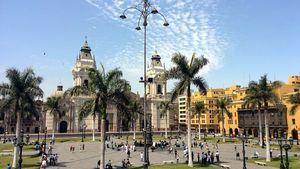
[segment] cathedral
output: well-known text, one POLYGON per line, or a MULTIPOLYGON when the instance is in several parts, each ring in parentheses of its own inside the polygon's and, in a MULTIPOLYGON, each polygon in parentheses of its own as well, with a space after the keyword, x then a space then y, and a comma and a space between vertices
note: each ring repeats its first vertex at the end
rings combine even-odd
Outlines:
MULTIPOLYGON (((174 113, 171 115, 168 111, 167 116, 162 117, 160 109, 160 102, 167 100, 167 88, 166 90, 167 81, 163 77, 164 71, 165 73, 165 68, 161 62, 161 58, 156 51, 151 59, 151 63, 148 67, 147 74, 148 81, 147 88, 147 112, 151 117, 152 130, 162 130, 167 126, 168 129, 170 129, 170 123, 174 124, 174 117, 172 122, 169 121, 174 115, 174 113)), ((46 114, 45 123, 48 131, 52 131, 54 126, 55 126, 55 131, 59 133, 79 132, 83 129, 87 131, 92 131, 92 116, 87 117, 83 121, 79 121, 79 111, 83 103, 91 96, 77 96, 64 100, 64 105, 67 107, 66 112, 61 113, 63 116, 59 118, 57 122, 57 127, 54 122, 53 116, 47 112, 46 114)), ((88 69, 92 68, 96 69, 96 62, 95 57, 91 53, 91 49, 86 39, 80 50, 80 54, 76 57, 76 61, 72 71, 73 81, 73 86, 82 85, 80 86, 89 85, 88 69)), ((107 116, 107 122, 106 127, 108 132, 118 132, 122 130, 120 114, 117 110, 115 105, 108 105, 107 116)), ((51 96, 62 96, 64 92, 63 86, 58 86, 56 91, 51 96)), ((137 131, 142 130, 142 116, 137 121, 137 131)), ((100 132, 100 120, 97 115, 96 120, 95 129, 100 132)), ((140 100, 142 105, 142 100, 138 94, 132 93, 131 94, 136 100, 140 100)))

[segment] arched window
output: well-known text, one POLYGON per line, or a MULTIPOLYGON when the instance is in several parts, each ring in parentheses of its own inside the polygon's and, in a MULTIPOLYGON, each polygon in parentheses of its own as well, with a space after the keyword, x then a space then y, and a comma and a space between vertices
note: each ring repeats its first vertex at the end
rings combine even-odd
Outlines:
POLYGON ((157 86, 157 94, 162 94, 162 87, 159 83, 157 86))
POLYGON ((83 86, 86 87, 88 87, 88 82, 89 84, 88 80, 84 80, 83 86))

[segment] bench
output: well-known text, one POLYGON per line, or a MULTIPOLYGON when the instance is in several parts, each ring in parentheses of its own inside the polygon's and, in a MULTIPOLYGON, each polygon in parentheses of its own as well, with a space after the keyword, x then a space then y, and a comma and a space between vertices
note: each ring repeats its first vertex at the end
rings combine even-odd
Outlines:
POLYGON ((255 163, 262 166, 266 166, 266 163, 265 162, 255 161, 255 163))
POLYGON ((167 161, 163 161, 163 164, 174 164, 176 162, 174 160, 171 160, 167 161))
POLYGON ((230 166, 225 164, 220 164, 220 166, 221 168, 230 169, 230 166))

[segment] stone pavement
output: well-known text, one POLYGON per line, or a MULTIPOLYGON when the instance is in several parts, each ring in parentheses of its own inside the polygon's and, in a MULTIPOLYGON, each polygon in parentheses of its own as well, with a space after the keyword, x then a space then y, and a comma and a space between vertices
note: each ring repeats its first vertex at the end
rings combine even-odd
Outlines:
MULTIPOLYGON (((54 153, 58 153, 59 157, 58 161, 59 165, 57 166, 47 167, 54 169, 74 169, 78 168, 83 169, 91 169, 96 168, 96 164, 100 157, 100 146, 99 142, 86 142, 84 151, 79 150, 80 144, 82 143, 57 143, 54 147, 54 153), (69 152, 70 146, 75 146, 75 152, 69 152)), ((234 144, 220 144, 219 147, 220 156, 220 160, 228 165, 230 165, 232 169, 242 169, 242 160, 237 160, 235 158, 234 144)), ((174 154, 170 154, 166 151, 158 151, 150 152, 150 158, 151 164, 162 164, 163 161, 174 160, 175 162, 174 154)), ((120 166, 123 159, 127 159, 127 155, 125 152, 108 149, 106 151, 106 161, 111 160, 113 166, 120 166)), ((136 152, 131 153, 130 161, 135 166, 141 166, 143 162, 140 162, 140 153, 143 149, 142 147, 138 147, 136 152)), ((246 156, 250 158, 251 155, 257 150, 261 156, 265 156, 265 149, 256 148, 252 148, 248 146, 246 148, 246 156)), ((260 166, 256 164, 247 163, 247 169, 273 169, 275 168, 260 166)), ((180 163, 182 163, 186 160, 183 156, 183 151, 181 148, 178 152, 180 159, 180 163)), ((241 159, 242 159, 242 145, 237 145, 237 152, 239 150, 241 159)), ((200 148, 194 148, 195 158, 195 162, 197 159, 197 152, 200 152, 200 148)), ((114 142, 121 142, 121 140, 114 139, 114 142)), ((210 144, 210 150, 215 152, 216 150, 212 149, 212 147, 210 144)), ((273 151, 274 156, 278 154, 277 151, 273 151)), ((173 143, 175 142, 173 139, 173 143)))

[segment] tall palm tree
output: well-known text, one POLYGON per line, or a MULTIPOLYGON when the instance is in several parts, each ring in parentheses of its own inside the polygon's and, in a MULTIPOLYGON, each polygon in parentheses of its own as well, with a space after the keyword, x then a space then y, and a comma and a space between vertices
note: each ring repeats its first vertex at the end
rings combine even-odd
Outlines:
POLYGON ((243 105, 248 107, 252 109, 256 108, 257 106, 258 113, 259 131, 259 143, 261 147, 264 147, 263 142, 263 137, 262 122, 261 115, 262 101, 260 97, 260 92, 258 87, 258 83, 255 81, 250 81, 247 88, 246 93, 247 94, 245 98, 244 97, 244 101, 243 105))
POLYGON ((232 113, 230 111, 229 113, 228 107, 232 102, 232 100, 228 97, 222 97, 218 99, 217 100, 216 104, 217 108, 216 113, 221 121, 222 121, 222 141, 224 144, 226 140, 225 139, 225 131, 224 124, 225 114, 230 118, 232 117, 232 113))
POLYGON ((167 140, 168 136, 167 134, 168 124, 167 126, 168 119, 168 115, 171 109, 172 111, 174 108, 171 101, 164 101, 160 103, 160 114, 162 119, 164 116, 165 120, 165 137, 167 140))
MULTIPOLYGON (((0 93, 5 95, 4 100, 0 106, 1 111, 13 110, 14 116, 16 116, 16 133, 17 143, 21 143, 21 138, 20 136, 22 124, 22 120, 24 116, 24 113, 29 112, 36 114, 35 99, 39 96, 43 96, 43 91, 39 86, 42 81, 41 77, 35 75, 33 69, 26 69, 22 72, 14 68, 6 69, 6 78, 8 79, 8 83, 4 83, 0 84, 0 93)), ((17 162, 19 158, 19 147, 15 145, 14 150, 14 154, 12 167, 17 168, 17 162)))
POLYGON ((126 80, 122 79, 122 72, 118 69, 114 69, 106 73, 102 65, 102 69, 97 70, 95 69, 89 69, 89 76, 90 82, 88 86, 84 87, 76 86, 73 88, 68 90, 67 93, 71 93, 69 95, 89 94, 92 97, 84 103, 85 111, 82 111, 81 116, 85 117, 92 113, 94 118, 95 118, 97 112, 100 112, 101 124, 101 152, 100 165, 100 169, 104 169, 105 159, 105 125, 107 117, 107 112, 106 112, 108 104, 113 104, 115 105, 128 103, 127 97, 130 90, 130 85, 126 80))
POLYGON ((61 117, 63 113, 62 97, 58 96, 50 96, 52 97, 48 97, 46 103, 46 110, 49 110, 49 113, 53 116, 53 120, 52 135, 52 140, 56 139, 55 138, 55 133, 58 127, 57 128, 58 122, 58 117, 61 117))
MULTIPOLYGON (((281 86, 282 83, 278 81, 271 82, 267 80, 267 75, 265 75, 260 78, 258 83, 253 81, 249 83, 249 89, 246 91, 248 92, 246 98, 246 104, 250 104, 255 105, 258 107, 259 117, 259 121, 261 121, 260 114, 260 110, 262 106, 264 110, 265 136, 266 134, 266 161, 271 161, 270 154, 269 131, 268 116, 267 118, 269 103, 270 103, 280 109, 281 105, 278 97, 274 90, 275 89, 281 86)), ((260 131, 261 145, 263 140, 262 131, 261 127, 260 127, 260 131)))
POLYGON ((264 111, 265 130, 266 140, 266 161, 271 161, 270 154, 270 150, 269 133, 269 129, 268 118, 267 116, 269 104, 267 103, 270 103, 276 106, 279 106, 279 98, 275 92, 274 89, 279 88, 277 87, 281 86, 281 82, 277 81, 272 82, 268 81, 267 76, 268 75, 265 75, 261 77, 258 84, 258 89, 260 94, 261 102, 263 103, 264 111))
POLYGON ((138 101, 132 101, 131 103, 130 101, 129 107, 131 118, 132 125, 133 131, 133 138, 135 141, 136 137, 136 121, 140 113, 141 116, 142 112, 142 107, 138 101))
POLYGON ((175 79, 179 80, 179 82, 175 84, 175 86, 172 92, 171 99, 171 101, 173 101, 179 96, 177 95, 184 94, 184 92, 187 96, 187 124, 188 130, 187 128, 188 150, 188 154, 189 156, 188 165, 193 168, 193 164, 191 152, 192 152, 191 147, 191 120, 190 113, 191 91, 191 86, 192 84, 196 86, 199 90, 200 92, 204 92, 204 94, 207 90, 207 85, 203 77, 197 76, 197 75, 202 68, 206 65, 208 64, 208 59, 207 59, 202 56, 200 58, 196 58, 194 53, 191 60, 189 64, 188 61, 187 57, 179 53, 175 53, 172 58, 172 62, 176 65, 172 68, 170 70, 166 72, 166 78, 169 79, 175 79))
POLYGON ((300 93, 295 93, 297 94, 290 95, 288 99, 288 102, 292 104, 292 106, 290 110, 290 114, 293 115, 295 115, 297 110, 300 105, 300 93))
POLYGON ((200 119, 202 114, 206 114, 204 113, 208 110, 205 107, 205 106, 203 101, 197 101, 192 108, 192 112, 194 113, 191 113, 195 116, 198 116, 198 130, 199 140, 201 140, 201 121, 200 119))

